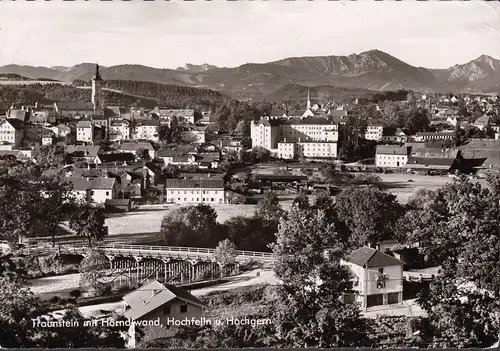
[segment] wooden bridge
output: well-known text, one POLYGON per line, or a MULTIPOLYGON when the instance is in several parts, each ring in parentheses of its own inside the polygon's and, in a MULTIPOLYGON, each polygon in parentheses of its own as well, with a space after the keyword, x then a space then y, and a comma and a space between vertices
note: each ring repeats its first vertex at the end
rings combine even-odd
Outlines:
MULTIPOLYGON (((240 264, 254 262, 273 262, 273 257, 272 253, 236 250, 235 263, 222 267, 214 258, 215 249, 186 247, 156 246, 113 244, 105 244, 94 247, 103 252, 109 260, 109 275, 112 282, 117 282, 121 286, 124 279, 128 285, 141 284, 150 279, 154 279, 170 284, 188 283, 213 279, 240 273, 240 264)), ((60 243, 49 250, 56 250, 61 253, 76 254, 84 256, 89 252, 89 246, 85 244, 71 243, 60 243)))

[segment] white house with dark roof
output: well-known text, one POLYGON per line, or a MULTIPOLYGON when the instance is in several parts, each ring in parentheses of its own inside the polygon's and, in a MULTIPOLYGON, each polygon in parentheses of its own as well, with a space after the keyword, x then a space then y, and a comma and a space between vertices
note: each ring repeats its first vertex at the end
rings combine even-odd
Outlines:
POLYGON ((24 122, 18 119, 8 118, 0 120, 0 141, 6 142, 18 146, 20 145, 23 139, 24 135, 24 122))
POLYGON ((411 147, 404 145, 403 146, 397 145, 377 145, 376 151, 375 164, 378 167, 404 167, 408 161, 409 156, 410 158, 411 147))
MULTIPOLYGON (((198 320, 201 324, 205 306, 200 300, 184 289, 170 285, 165 285, 155 280, 153 280, 128 294, 123 297, 124 307, 124 316, 132 321, 155 321, 159 320, 160 325, 167 327, 173 325, 173 321, 198 320)), ((135 347, 135 334, 134 323, 132 323, 128 333, 133 338, 129 342, 129 347, 135 347)))
POLYGON ((347 294, 343 297, 345 302, 359 302, 364 309, 374 306, 398 304, 403 301, 403 262, 394 257, 381 252, 375 249, 367 247, 362 247, 352 252, 347 260, 342 262, 349 270, 351 274, 353 282, 353 294, 347 294))
POLYGON ((107 199, 114 199, 118 198, 118 184, 115 178, 69 178, 69 181, 73 184, 73 189, 72 191, 76 198, 93 203, 99 203, 104 204, 107 199))
POLYGON ((208 174, 192 174, 189 178, 185 177, 185 179, 167 179, 165 188, 167 197, 167 202, 172 203, 178 203, 182 204, 189 203, 197 203, 220 204, 226 203, 223 175, 206 173, 208 174))
POLYGON ((148 150, 149 158, 152 160, 155 156, 155 151, 151 143, 149 142, 135 142, 131 141, 133 142, 119 142, 112 145, 112 146, 115 150, 120 152, 136 154, 137 150, 141 149, 145 149, 148 150))

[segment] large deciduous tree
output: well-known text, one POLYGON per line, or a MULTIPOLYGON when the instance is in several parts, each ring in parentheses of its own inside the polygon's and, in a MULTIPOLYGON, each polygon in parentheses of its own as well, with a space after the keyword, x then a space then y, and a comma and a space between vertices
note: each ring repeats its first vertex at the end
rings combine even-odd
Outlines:
POLYGON ((103 208, 94 207, 89 204, 83 203, 78 205, 77 209, 72 214, 70 222, 70 228, 76 232, 76 235, 85 238, 88 242, 89 246, 92 246, 96 243, 103 241, 108 234, 108 228, 105 224, 105 214, 103 208))
POLYGON ((324 211, 309 208, 301 209, 297 206, 292 206, 287 218, 280 221, 276 244, 272 245, 275 256, 275 273, 282 283, 277 288, 279 298, 274 319, 276 330, 276 343, 281 347, 327 347, 358 346, 363 345, 366 340, 367 327, 360 316, 360 312, 357 306, 344 304, 341 300, 344 293, 351 292, 352 286, 348 270, 340 263, 348 247, 347 242, 340 240, 334 224, 329 222, 324 211))
POLYGON ((423 294, 419 301, 428 314, 430 323, 433 329, 437 345, 445 347, 482 347, 489 346, 499 339, 500 327, 500 206, 498 193, 482 187, 479 183, 474 183, 463 177, 438 190, 433 198, 421 209, 410 210, 404 218, 400 227, 404 232, 408 243, 414 244, 418 243, 421 251, 429 262, 441 266, 442 273, 440 277, 431 283, 429 291, 423 294))
POLYGON ((222 238, 222 232, 217 220, 217 212, 211 206, 204 204, 199 204, 195 206, 189 206, 175 209, 163 217, 161 226, 160 237, 165 245, 176 246, 188 246, 215 247, 222 238))
POLYGON ((369 187, 360 188, 349 188, 341 192, 337 198, 336 207, 340 220, 344 221, 347 225, 352 233, 351 243, 357 247, 369 244, 374 245, 383 240, 394 238, 394 233, 395 225, 397 221, 403 213, 403 208, 397 201, 393 194, 386 193, 375 187, 369 187))

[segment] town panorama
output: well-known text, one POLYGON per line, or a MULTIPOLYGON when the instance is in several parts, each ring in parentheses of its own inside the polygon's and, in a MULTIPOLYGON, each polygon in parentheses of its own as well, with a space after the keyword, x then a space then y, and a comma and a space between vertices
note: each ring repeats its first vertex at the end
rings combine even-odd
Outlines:
POLYGON ((130 28, 110 15, 111 7, 99 3, 70 6, 9 4, 0 8, 2 23, 0 72, 0 348, 499 348, 500 328, 500 47, 485 39, 500 28, 489 13, 500 11, 498 6, 435 4, 340 3, 300 4, 235 3, 230 16, 227 4, 144 4, 133 4, 135 20, 124 6, 113 6, 130 28), (465 27, 470 38, 468 45, 459 45, 458 33, 465 27), (21 12, 29 26, 20 29, 12 17, 21 12), (210 64, 174 64, 190 55, 194 63, 209 60, 210 64), (158 12, 171 10, 168 23, 159 21, 158 12), (448 41, 426 36, 424 27, 432 24, 432 33, 448 41), (327 11, 342 11, 329 25, 327 11), (260 23, 251 31, 245 30, 249 18, 260 23), (290 21, 311 26, 304 29, 284 23, 290 21), (169 48, 163 55, 153 39, 169 48), (285 24, 272 33, 262 28, 285 24), (302 41, 303 32, 319 36, 302 41), (478 53, 471 43, 489 50, 478 53), (82 34, 81 25, 95 28, 82 34), (341 39, 329 46, 329 36, 341 39))

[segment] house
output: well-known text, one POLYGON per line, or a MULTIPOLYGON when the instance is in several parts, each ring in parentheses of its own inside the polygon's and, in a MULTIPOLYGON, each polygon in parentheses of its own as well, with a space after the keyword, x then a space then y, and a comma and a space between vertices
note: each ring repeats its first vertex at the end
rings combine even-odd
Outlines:
POLYGON ((165 188, 167 197, 167 202, 172 203, 204 203, 221 204, 226 203, 224 185, 223 175, 217 174, 193 174, 192 176, 181 179, 167 179, 165 188))
POLYGON ((76 124, 77 135, 76 133, 77 141, 84 142, 92 142, 95 140, 96 134, 96 127, 92 121, 81 121, 76 124))
POLYGON ((483 130, 488 127, 489 127, 491 117, 487 115, 486 115, 479 117, 473 124, 475 127, 481 130, 483 130))
POLYGON ((375 125, 371 124, 373 125, 368 125, 365 134, 365 139, 370 140, 378 141, 382 140, 384 128, 382 125, 378 125, 378 124, 375 125))
POLYGON ((452 140, 456 137, 456 133, 454 132, 450 132, 444 131, 442 132, 420 132, 416 133, 415 138, 416 141, 439 140, 452 140))
POLYGON ((179 123, 184 123, 195 124, 195 109, 169 109, 158 107, 157 107, 149 112, 149 114, 154 116, 160 120, 160 123, 170 125, 170 123, 174 117, 176 118, 179 123))
POLYGON ((118 119, 120 120, 116 120, 110 121, 109 125, 108 134, 108 140, 110 141, 129 140, 130 138, 130 123, 128 120, 124 119, 118 119))
POLYGON ((110 163, 123 164, 135 162, 135 155, 131 153, 117 152, 119 153, 112 153, 102 154, 98 155, 95 161, 96 164, 110 163))
POLYGON ((200 168, 218 168, 219 164, 221 160, 220 153, 218 152, 207 152, 205 153, 201 153, 196 155, 196 161, 197 161, 200 168))
POLYGON ((54 141, 54 133, 50 130, 46 130, 45 128, 42 132, 41 139, 42 141, 42 145, 52 145, 54 141))
POLYGON ((54 123, 55 121, 55 112, 53 106, 52 108, 48 108, 41 106, 38 105, 38 103, 35 103, 35 107, 31 108, 31 113, 28 119, 30 123, 39 124, 50 123, 54 123))
POLYGON ((24 122, 18 119, 7 118, 0 120, 0 141, 7 142, 16 146, 20 145, 23 139, 24 135, 24 122))
POLYGON ((135 120, 135 126, 131 132, 133 139, 137 139, 154 141, 158 142, 159 138, 158 129, 159 125, 158 121, 141 119, 142 120, 135 120), (135 134, 134 132, 135 129, 135 134))
POLYGON ((71 127, 68 126, 64 124, 60 124, 56 126, 51 128, 51 129, 57 137, 65 137, 72 132, 71 127))
POLYGON ((90 102, 78 103, 69 103, 55 102, 54 106, 56 113, 61 117, 68 117, 85 116, 89 116, 94 114, 94 104, 90 102))
POLYGON ((6 117, 9 119, 16 119, 25 122, 29 121, 30 117, 30 111, 24 106, 23 105, 21 109, 15 109, 11 107, 6 113, 6 117))
POLYGON ((116 179, 112 178, 76 178, 72 177, 68 179, 72 183, 73 187, 72 191, 76 198, 82 200, 93 203, 97 203, 104 204, 107 199, 116 199, 118 194, 118 185, 116 179))
POLYGON ((98 155, 102 154, 102 150, 100 146, 75 145, 68 145, 66 148, 66 152, 71 159, 75 162, 78 160, 84 160, 93 164, 96 160, 98 155))
POLYGON ((341 263, 347 266, 352 276, 354 293, 344 295, 344 301, 350 303, 357 302, 361 304, 362 308, 366 309, 373 306, 399 304, 403 299, 403 262, 391 256, 369 247, 362 247, 352 252, 346 261, 341 263))
POLYGON ((405 133, 399 128, 385 128, 384 127, 382 136, 381 141, 389 143, 401 143, 406 141, 407 137, 405 133))
POLYGON ((151 143, 149 142, 119 142, 112 145, 112 148, 119 152, 130 153, 136 155, 137 150, 141 149, 145 149, 148 150, 149 158, 149 159, 153 159, 155 156, 155 151, 151 143))
POLYGON ((403 146, 397 145, 377 145, 376 151, 375 164, 378 167, 401 167, 405 166, 408 161, 410 155, 411 147, 404 145, 403 146))
POLYGON ((205 143, 206 141, 206 126, 191 126, 183 128, 185 129, 181 131, 182 136, 182 139, 191 143, 205 143))
MULTIPOLYGON (((181 288, 169 285, 165 285, 155 280, 153 280, 128 294, 123 297, 124 307, 124 316, 132 321, 154 321, 159 320, 160 325, 167 327, 173 325, 175 320, 178 324, 184 321, 188 321, 193 324, 196 319, 201 323, 203 317, 205 306, 201 301, 185 290, 181 288)), ((135 333, 135 323, 130 323, 131 326, 128 333, 134 339, 135 333)), ((130 340, 129 347, 135 347, 135 340, 130 340)))

